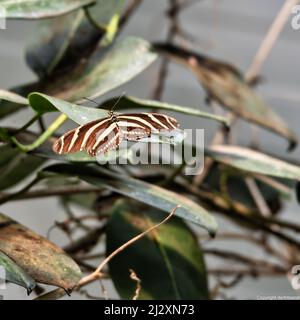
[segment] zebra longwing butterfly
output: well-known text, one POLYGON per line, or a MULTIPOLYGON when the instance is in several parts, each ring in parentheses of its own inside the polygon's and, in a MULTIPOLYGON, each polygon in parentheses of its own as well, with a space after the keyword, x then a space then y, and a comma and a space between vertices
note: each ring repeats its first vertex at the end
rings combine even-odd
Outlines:
POLYGON ((66 133, 57 140, 56 141, 53 146, 54 153, 63 154, 81 151, 86 151, 89 155, 93 156, 107 152, 118 147, 124 139, 131 141, 137 141, 143 138, 151 136, 151 133, 158 133, 162 131, 171 131, 175 129, 179 126, 177 120, 169 116, 158 113, 136 113, 116 115, 115 113, 111 111, 109 117, 93 121, 78 127, 66 133))

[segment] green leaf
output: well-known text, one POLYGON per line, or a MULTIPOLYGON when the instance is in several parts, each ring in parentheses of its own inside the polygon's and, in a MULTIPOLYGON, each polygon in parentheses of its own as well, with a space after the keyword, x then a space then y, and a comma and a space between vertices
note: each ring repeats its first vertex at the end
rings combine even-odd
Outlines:
MULTIPOLYGON (((78 67, 74 68, 69 72, 65 72, 60 76, 50 80, 46 80, 26 85, 13 89, 14 92, 24 95, 34 91, 40 91, 64 100, 71 101, 81 101, 86 97, 94 98, 101 95, 127 82, 136 76, 151 64, 157 57, 155 53, 151 52, 149 43, 141 39, 137 38, 129 37, 115 43, 114 45, 104 48, 98 48, 89 59, 78 67)), ((13 103, 0 103, 0 117, 6 116, 20 109, 20 105, 13 103)), ((46 112, 52 110, 44 110, 46 112)))
MULTIPOLYGON (((231 201, 242 203, 245 206, 253 210, 258 210, 257 205, 245 181, 245 172, 226 165, 215 162, 209 171, 203 182, 207 189, 216 195, 221 193, 224 197, 224 190, 225 190, 231 201)), ((277 213, 280 208, 281 199, 290 197, 292 193, 293 181, 279 178, 273 178, 274 182, 280 184, 285 190, 280 189, 273 185, 268 184, 254 177, 253 178, 261 194, 268 205, 272 213, 277 213)))
POLYGON ((85 6, 93 4, 96 0, 2 0, 0 3, 1 7, 6 10, 6 18, 36 19, 40 19, 45 18, 59 16, 78 9, 85 6))
POLYGON ((227 145, 214 145, 206 150, 206 155, 212 157, 214 160, 245 171, 259 173, 263 174, 287 179, 300 180, 300 167, 294 165, 259 152, 249 149, 243 147, 227 145))
POLYGON ((1 89, 0 90, 0 100, 4 100, 12 102, 17 104, 28 105, 28 100, 25 98, 13 92, 1 89))
POLYGON ((176 205, 181 205, 181 207, 177 209, 175 214, 204 228, 213 236, 214 236, 217 230, 217 223, 212 215, 211 215, 203 208, 188 198, 182 196, 158 186, 135 179, 100 167, 92 166, 85 166, 73 164, 60 164, 46 167, 43 171, 67 175, 77 176, 83 180, 91 184, 101 188, 104 187, 126 196, 167 212, 170 212, 176 205))
MULTIPOLYGON (((122 299, 132 299, 136 288, 136 282, 130 279, 129 274, 129 269, 133 269, 141 281, 141 289, 139 299, 208 299, 208 289, 205 265, 202 251, 195 236, 189 227, 180 218, 174 217, 146 236, 139 240, 122 252, 118 253, 109 263, 109 270, 114 284, 122 299)), ((107 226, 107 232, 106 243, 108 255, 129 240, 152 226, 158 224, 162 219, 162 213, 158 210, 145 211, 144 208, 137 207, 135 203, 120 201, 115 206, 107 226)))
POLYGON ((28 105, 29 104, 27 99, 22 97, 26 97, 29 93, 33 91, 36 85, 37 84, 29 84, 21 86, 12 88, 9 92, 10 93, 8 96, 7 92, 3 92, 3 96, 4 97, 0 96, 0 118, 3 118, 25 107, 27 108, 27 106, 25 106, 25 100, 26 100, 26 105, 28 105), (10 95, 12 94, 16 94, 17 96, 10 95), (24 103, 20 104, 22 100, 24 103))
MULTIPOLYGON (((79 63, 81 59, 87 58, 96 47, 99 41, 103 37, 104 31, 102 32, 89 22, 82 9, 64 16, 40 21, 34 31, 32 35, 26 50, 26 60, 31 69, 35 71, 40 78, 62 69, 65 70, 73 67, 79 63)), ((124 4, 124 0, 98 0, 96 4, 91 9, 85 8, 96 22, 104 27, 110 20, 114 14, 118 14, 122 11, 124 4)))
POLYGON ((43 92, 67 101, 81 101, 85 97, 94 98, 103 94, 129 81, 149 66, 157 57, 155 53, 151 52, 149 43, 141 39, 132 37, 128 37, 117 41, 111 46, 104 48, 98 48, 86 63, 62 75, 55 80, 52 80, 47 83, 43 92))
POLYGON ((58 247, 56 245, 22 225, 2 214, 0 214, 0 223, 1 227, 0 232, 0 250, 8 256, 30 276, 36 281, 42 283, 61 287, 67 291, 69 291, 73 289, 81 278, 81 272, 77 264, 58 247))
MULTIPOLYGON (((84 10, 77 10, 76 12, 63 16, 39 21, 37 26, 32 34, 26 49, 25 57, 28 65, 40 78, 45 78, 50 75, 56 70, 62 68, 66 69, 70 65, 75 64, 74 52, 77 51, 77 43, 74 43, 76 35, 87 45, 90 43, 88 41, 98 42, 98 37, 91 39, 88 35, 82 39, 79 35, 82 31, 79 28, 84 18, 84 10)), ((97 33, 94 27, 87 23, 88 30, 97 33)), ((98 35, 100 38, 101 34, 99 31, 98 35)), ((83 50, 78 52, 83 53, 83 50)))
POLYGON ((172 45, 166 45, 156 44, 154 47, 160 52, 166 55, 171 59, 189 68, 196 76, 206 90, 209 98, 212 98, 241 117, 260 126, 280 135, 289 140, 290 144, 290 149, 294 148, 297 143, 297 138, 294 133, 290 130, 282 119, 264 102, 262 98, 257 95, 246 82, 240 72, 234 67, 229 64, 216 60, 206 56, 197 54, 172 45))
MULTIPOLYGON (((5 270, 5 279, 2 279, 7 281, 21 286, 27 289, 28 294, 30 294, 36 285, 35 281, 21 268, 12 260, 5 254, 2 252, 0 252, 0 266, 4 268, 5 270)), ((0 275, 1 277, 1 272, 0 275)))
POLYGON ((89 122, 95 120, 103 118, 108 116, 108 111, 89 107, 86 107, 70 103, 66 101, 40 93, 34 92, 29 95, 28 98, 31 107, 39 114, 43 114, 48 112, 59 111, 65 114, 71 119, 75 122, 81 125, 89 122))
MULTIPOLYGON (((49 112, 53 112, 58 110, 65 114, 75 122, 81 125, 96 120, 103 118, 108 116, 108 112, 104 108, 110 108, 117 102, 118 98, 112 99, 102 104, 103 109, 99 108, 86 107, 70 103, 60 99, 36 92, 32 92, 28 97, 30 105, 36 113, 41 114, 49 112)), ((183 107, 155 101, 145 100, 128 97, 123 97, 118 104, 118 109, 146 108, 144 107, 164 109, 176 111, 193 115, 197 115, 201 117, 213 119, 226 124, 226 118, 219 116, 214 116, 214 115, 192 109, 187 107, 183 107)))
POLYGON ((118 100, 117 106, 117 110, 130 109, 136 109, 145 108, 153 110, 154 109, 175 111, 177 112, 194 116, 198 116, 204 118, 211 119, 222 123, 228 127, 228 119, 222 116, 215 115, 210 113, 203 112, 196 109, 184 106, 181 106, 163 102, 153 100, 149 100, 141 99, 135 97, 129 96, 125 96, 120 99, 116 98, 111 99, 106 101, 99 107, 109 109, 116 104, 118 100))
POLYGON ((11 187, 17 184, 30 175, 46 161, 44 159, 27 154, 21 152, 14 148, 9 145, 2 145, 0 148, 0 191, 11 187))

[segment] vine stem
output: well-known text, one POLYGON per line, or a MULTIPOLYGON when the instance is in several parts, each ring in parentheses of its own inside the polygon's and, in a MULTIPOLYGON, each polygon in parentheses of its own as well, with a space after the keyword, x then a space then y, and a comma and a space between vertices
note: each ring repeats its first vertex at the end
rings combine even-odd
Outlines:
POLYGON ((68 119, 67 115, 63 114, 61 114, 47 129, 44 133, 39 136, 32 144, 26 145, 22 144, 14 137, 11 138, 11 140, 21 151, 25 152, 29 152, 40 146, 42 144, 49 138, 50 138, 55 131, 68 119))

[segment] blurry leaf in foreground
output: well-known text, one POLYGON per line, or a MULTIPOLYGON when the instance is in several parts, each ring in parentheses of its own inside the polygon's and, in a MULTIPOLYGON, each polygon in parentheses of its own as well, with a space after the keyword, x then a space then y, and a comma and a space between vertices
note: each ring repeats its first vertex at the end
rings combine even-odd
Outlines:
MULTIPOLYGON (((80 68, 75 68, 55 79, 47 82, 42 90, 43 92, 67 101, 81 101, 85 97, 94 98, 103 94, 127 82, 139 74, 145 69, 156 59, 157 55, 151 51, 149 43, 141 39, 132 37, 128 37, 121 40, 117 40, 113 45, 103 48, 98 48, 92 55, 85 64, 81 65, 80 68)), ((41 91, 37 89, 36 91, 41 91)))
MULTIPOLYGON (((86 48, 90 48, 91 44, 97 42, 101 36, 101 33, 93 27, 90 23, 86 22, 83 31, 80 27, 85 16, 82 9, 64 16, 54 18, 40 21, 32 34, 26 49, 26 60, 29 67, 41 78, 51 75, 55 71, 59 69, 65 69, 76 64, 75 52, 80 53, 83 57, 88 54, 89 50, 88 51, 81 47, 82 44, 86 48)), ((77 62, 80 61, 79 56, 77 62)))
MULTIPOLYGON (((117 41, 112 45, 105 48, 99 48, 92 54, 91 58, 79 67, 73 69, 54 79, 45 80, 38 82, 24 85, 11 90, 24 96, 34 91, 40 91, 63 100, 71 101, 82 101, 86 97, 92 98, 100 96, 107 92, 116 88, 129 81, 140 73, 145 69, 156 59, 157 55, 150 50, 150 44, 144 40, 132 37, 128 37, 117 41)), ((0 102, 0 117, 6 116, 20 109, 22 105, 9 102, 4 103, 0 102)), ((54 111, 54 108, 40 108, 42 112, 54 111)), ((39 107, 34 108, 39 109, 39 107)))
POLYGON ((19 95, 16 93, 9 91, 1 89, 0 90, 0 100, 3 100, 12 102, 17 104, 28 105, 28 100, 20 95, 19 95))
POLYGON ((2 145, 0 148, 0 191, 11 187, 18 183, 30 175, 44 163, 46 160, 29 154, 23 153, 14 148, 9 145, 2 145))
POLYGON ((176 205, 181 205, 181 207, 177 209, 175 215, 192 222, 202 227, 208 231, 213 237, 217 230, 217 223, 213 216, 202 207, 197 204, 190 199, 158 186, 141 181, 103 168, 92 166, 85 166, 73 164, 58 164, 47 167, 43 170, 46 172, 53 172, 59 174, 77 176, 83 180, 91 184, 101 188, 104 187, 123 195, 147 204, 148 205, 162 210, 169 213, 176 205))
POLYGON ((85 58, 87 59, 99 43, 105 32, 105 28, 111 19, 113 15, 118 14, 122 11, 124 4, 124 0, 97 0, 96 4, 91 7, 86 9, 99 26, 103 26, 103 32, 90 23, 82 9, 64 16, 40 21, 32 34, 32 35, 26 50, 26 60, 31 69, 35 71, 40 78, 56 72, 74 67, 78 64, 85 58))
MULTIPOLYGON (((129 276, 129 269, 133 269, 141 281, 141 288, 139 299, 208 299, 208 290, 206 273, 202 251, 195 236, 185 223, 177 217, 173 218, 114 257, 109 263, 109 268, 111 277, 118 292, 123 299, 132 299, 135 291, 136 283, 129 276)), ((154 209, 150 211, 145 212, 145 208, 139 209, 135 204, 127 203, 124 201, 120 201, 115 206, 107 227, 107 234, 106 243, 108 255, 129 240, 162 220, 162 212, 154 209)))
POLYGON ((4 253, 0 251, 0 267, 3 267, 5 271, 5 275, 0 272, 0 279, 2 275, 6 278, 1 280, 10 282, 21 286, 27 289, 27 292, 29 295, 36 285, 35 281, 21 268, 12 260, 5 254, 4 253))
POLYGON ((300 180, 300 167, 278 159, 274 158, 263 153, 242 147, 231 145, 214 145, 206 149, 205 154, 210 157, 217 161, 242 170, 250 172, 254 172, 272 176, 277 177, 295 180, 300 180))
POLYGON ((1 1, 0 6, 5 10, 6 14, 6 18, 38 19, 59 16, 78 9, 84 6, 90 5, 96 2, 93 0, 29 0, 8 0, 4 1, 1 1))
POLYGON ((293 132, 289 129, 285 123, 251 88, 246 82, 240 72, 234 67, 229 64, 219 61, 213 59, 172 45, 156 44, 154 48, 176 62, 182 64, 190 69, 196 76, 206 90, 209 98, 214 99, 223 106, 226 107, 241 117, 284 137, 290 142, 290 149, 293 149, 297 143, 297 138, 293 132))
POLYGON ((73 289, 81 278, 81 272, 77 264, 56 245, 22 225, 2 214, 0 214, 0 223, 1 227, 0 232, 0 250, 8 256, 29 275, 36 281, 42 283, 61 287, 67 291, 69 291, 73 289))

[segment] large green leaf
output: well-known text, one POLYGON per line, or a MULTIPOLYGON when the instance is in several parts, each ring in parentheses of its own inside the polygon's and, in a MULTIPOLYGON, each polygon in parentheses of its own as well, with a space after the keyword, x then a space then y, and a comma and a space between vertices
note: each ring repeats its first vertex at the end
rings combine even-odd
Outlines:
POLYGON ((129 81, 146 68, 157 58, 156 54, 151 52, 149 43, 141 39, 132 37, 128 37, 117 41, 112 45, 104 48, 99 47, 87 62, 73 69, 57 78, 46 83, 43 92, 56 97, 69 101, 77 101, 81 100, 85 97, 93 98, 101 95, 129 81))
MULTIPOLYGON (((86 17, 82 9, 65 16, 40 21, 37 27, 32 35, 26 50, 26 59, 29 66, 36 72, 39 77, 43 77, 61 70, 65 70, 75 66, 82 59, 87 58, 93 51, 102 37, 104 33, 95 28, 86 17)), ((90 9, 86 9, 97 23, 103 26, 107 25, 114 14, 119 14, 124 6, 124 0, 112 0, 108 1, 102 0, 98 0, 96 4, 90 9)))
POLYGON ((223 106, 229 109, 241 117, 256 124, 274 132, 288 139, 290 143, 290 148, 293 148, 297 143, 297 139, 293 132, 289 129, 285 123, 251 88, 246 82, 240 72, 234 67, 228 64, 194 52, 188 51, 172 45, 164 45, 158 44, 154 46, 159 52, 167 55, 171 59, 189 68, 196 76, 206 90, 209 98, 216 100, 223 106))
POLYGON ((181 205, 181 207, 177 209, 175 214, 204 228, 213 236, 214 236, 217 230, 217 223, 212 215, 211 215, 203 208, 188 198, 158 186, 135 179, 100 167, 92 166, 87 166, 72 164, 60 164, 51 166, 44 169, 47 172, 76 176, 87 182, 100 188, 104 187, 123 195, 147 204, 164 211, 169 212, 177 205, 181 205))
POLYGON ((208 156, 212 157, 216 161, 224 163, 228 165, 245 171, 259 173, 272 176, 283 178, 296 180, 300 180, 300 167, 253 150, 242 147, 229 145, 213 145, 205 151, 208 156))
POLYGON ((145 108, 153 110, 154 109, 175 111, 177 112, 194 116, 197 116, 218 121, 228 126, 228 122, 227 118, 209 113, 204 112, 196 109, 184 106, 176 105, 168 103, 153 100, 149 100, 141 99, 135 97, 129 96, 125 96, 120 99, 118 98, 114 98, 106 101, 102 103, 100 107, 109 109, 117 103, 116 107, 118 110, 129 109, 136 109, 145 108))
MULTIPOLYGON (((115 286, 118 292, 123 299, 132 299, 137 284, 129 278, 129 269, 133 269, 141 281, 141 289, 139 299, 208 299, 208 290, 206 273, 202 250, 199 245, 196 238, 188 226, 179 218, 173 216, 173 218, 114 257, 109 264, 109 271, 115 286)), ((117 203, 114 208, 107 227, 107 235, 106 239, 107 255, 112 252, 132 238, 154 225, 159 223, 162 219, 161 213, 157 210, 147 211, 143 208, 139 207, 134 203, 126 203, 123 201, 117 203)))
MULTIPOLYGON (((157 57, 155 53, 151 52, 149 43, 144 40, 137 38, 129 37, 122 40, 118 41, 113 45, 105 48, 99 47, 88 60, 68 72, 65 72, 54 79, 45 80, 16 88, 11 90, 24 96, 34 91, 42 91, 45 93, 67 101, 82 101, 86 97, 94 98, 101 95, 127 82, 136 76, 151 64, 157 57)), ((0 118, 8 115, 20 109, 23 106, 15 103, 2 102, 0 105, 0 118)))
POLYGON ((75 122, 81 125, 89 122, 95 120, 103 118, 108 116, 107 110, 102 110, 98 108, 85 107, 78 105, 53 97, 40 93, 34 92, 29 95, 28 99, 31 106, 35 111, 39 114, 56 111, 60 111, 65 114, 71 119, 75 122))
POLYGON ((61 287, 68 291, 72 290, 81 278, 81 272, 76 263, 57 246, 46 239, 6 216, 0 213, 0 223, 1 227, 0 232, 0 250, 9 257, 29 275, 36 281, 38 282, 61 287))
MULTIPOLYGON (((5 279, 1 279, 21 286, 27 289, 29 295, 36 285, 35 281, 21 268, 11 259, 5 254, 4 253, 0 251, 0 267, 3 267, 5 271, 5 279)), ((1 277, 1 272, 0 275, 1 277)))
MULTIPOLYGON (((88 122, 102 118, 107 117, 108 113, 106 109, 110 109, 118 100, 118 98, 111 99, 103 103, 100 108, 85 107, 80 105, 73 104, 60 99, 36 92, 32 92, 28 97, 29 102, 32 108, 39 114, 41 114, 58 110, 66 114, 72 120, 79 124, 84 124, 88 122)), ((123 97, 118 101, 117 108, 121 110, 126 109, 139 109, 144 108, 155 109, 163 109, 201 117, 215 120, 227 125, 227 119, 224 117, 211 114, 200 111, 187 107, 165 103, 157 101, 140 99, 133 97, 123 97)))
POLYGON ((59 16, 78 9, 84 6, 90 5, 96 2, 94 0, 1 0, 0 5, 5 11, 7 18, 36 19, 59 16))
POLYGON ((12 147, 8 145, 2 145, 0 148, 0 191, 11 187, 18 183, 31 174, 42 165, 46 160, 38 157, 23 153, 12 147))

